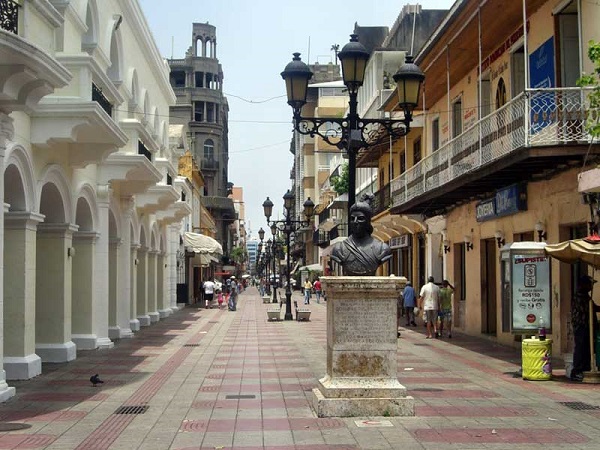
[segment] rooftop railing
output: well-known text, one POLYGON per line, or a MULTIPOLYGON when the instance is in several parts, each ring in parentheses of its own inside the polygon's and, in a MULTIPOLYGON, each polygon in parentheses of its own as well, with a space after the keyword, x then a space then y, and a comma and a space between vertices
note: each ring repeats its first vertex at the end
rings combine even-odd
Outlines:
POLYGON ((12 33, 18 34, 19 10, 20 5, 13 0, 0 0, 0 28, 12 33))

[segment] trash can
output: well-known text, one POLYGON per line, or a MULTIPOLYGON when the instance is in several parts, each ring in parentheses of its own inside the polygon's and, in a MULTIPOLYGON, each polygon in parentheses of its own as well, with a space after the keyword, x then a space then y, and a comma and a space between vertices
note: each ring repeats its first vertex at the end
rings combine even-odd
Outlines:
POLYGON ((552 377, 552 366, 551 362, 552 352, 552 340, 548 339, 541 341, 536 338, 522 339, 522 378, 526 380, 550 380, 552 377))

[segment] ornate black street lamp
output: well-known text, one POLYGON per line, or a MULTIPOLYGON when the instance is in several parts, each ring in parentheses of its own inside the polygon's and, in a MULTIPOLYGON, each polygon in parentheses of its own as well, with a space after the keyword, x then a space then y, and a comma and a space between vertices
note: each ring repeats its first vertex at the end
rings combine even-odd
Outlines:
POLYGON ((278 285, 277 278, 276 264, 279 260, 278 253, 277 232, 278 232, 277 228, 274 224, 270 226, 272 234, 272 240, 273 240, 272 244, 273 266, 273 288, 272 286, 273 292, 273 296, 272 303, 278 303, 277 294, 277 289, 278 285))
POLYGON ((293 53, 294 57, 281 74, 286 83, 288 103, 293 109, 294 129, 303 135, 318 136, 328 143, 348 152, 349 178, 348 209, 355 203, 356 181, 356 160, 359 149, 377 145, 390 137, 397 138, 409 134, 413 111, 418 103, 421 86, 425 77, 422 71, 412 61, 412 57, 407 55, 404 64, 393 77, 397 86, 398 104, 404 113, 404 119, 361 119, 357 111, 357 90, 362 86, 367 62, 370 56, 364 46, 358 42, 358 35, 352 34, 350 40, 338 54, 342 67, 343 81, 348 90, 349 97, 349 112, 346 118, 327 118, 305 117, 301 116, 301 109, 306 102, 308 83, 313 74, 305 63, 300 60, 300 53, 293 53))
POLYGON ((288 190, 283 197, 285 213, 285 220, 270 221, 273 207, 273 203, 268 196, 263 205, 264 213, 268 223, 272 231, 280 231, 284 233, 286 238, 286 253, 287 275, 285 295, 286 297, 286 309, 284 317, 285 320, 292 320, 291 303, 291 298, 292 294, 291 287, 291 283, 290 244, 290 236, 297 231, 310 225, 310 221, 314 213, 315 206, 310 197, 303 203, 305 220, 292 220, 292 213, 295 199, 293 194, 288 190))

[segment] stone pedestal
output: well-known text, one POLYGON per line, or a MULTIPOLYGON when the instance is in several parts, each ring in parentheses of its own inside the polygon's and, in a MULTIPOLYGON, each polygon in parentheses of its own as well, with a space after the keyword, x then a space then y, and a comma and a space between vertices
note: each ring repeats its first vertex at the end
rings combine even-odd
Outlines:
POLYGON ((392 416, 414 416, 414 399, 406 394, 406 388, 397 380, 397 298, 406 281, 405 277, 320 277, 323 288, 327 295, 327 374, 319 380, 319 386, 313 390, 313 407, 319 417, 392 416))

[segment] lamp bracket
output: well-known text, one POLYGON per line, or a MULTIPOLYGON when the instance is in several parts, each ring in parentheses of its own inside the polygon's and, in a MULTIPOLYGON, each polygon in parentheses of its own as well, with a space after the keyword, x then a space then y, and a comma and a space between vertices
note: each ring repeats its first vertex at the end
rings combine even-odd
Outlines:
POLYGON ((359 119, 357 123, 356 133, 350 133, 350 121, 348 117, 339 119, 333 118, 302 117, 299 110, 294 110, 294 128, 298 133, 312 137, 318 136, 331 145, 343 150, 349 148, 348 143, 352 141, 352 149, 357 149, 375 146, 389 139, 402 137, 408 134, 412 117, 406 114, 404 119, 359 119))

